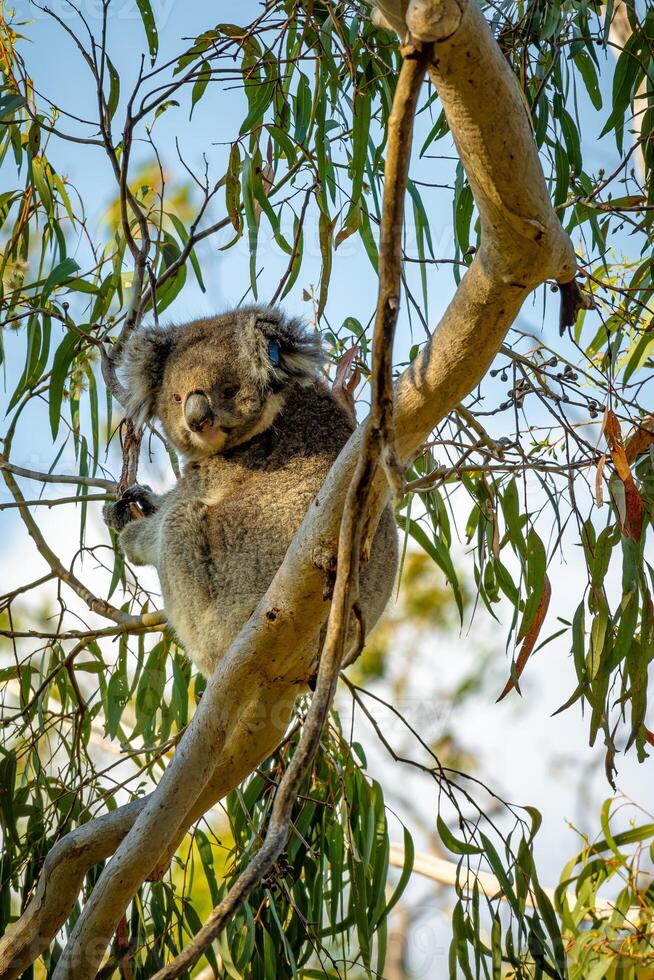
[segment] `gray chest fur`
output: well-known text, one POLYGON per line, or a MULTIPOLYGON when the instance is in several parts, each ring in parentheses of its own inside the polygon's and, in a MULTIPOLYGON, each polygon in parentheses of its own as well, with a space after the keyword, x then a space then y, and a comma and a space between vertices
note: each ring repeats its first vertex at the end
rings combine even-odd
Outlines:
POLYGON ((268 588, 309 505, 322 484, 329 466, 328 461, 322 457, 318 459, 295 458, 282 468, 271 471, 253 470, 225 461, 212 469, 213 480, 198 479, 197 494, 186 500, 183 487, 180 501, 175 491, 161 518, 161 540, 158 567, 166 610, 179 639, 204 673, 210 673, 268 588))

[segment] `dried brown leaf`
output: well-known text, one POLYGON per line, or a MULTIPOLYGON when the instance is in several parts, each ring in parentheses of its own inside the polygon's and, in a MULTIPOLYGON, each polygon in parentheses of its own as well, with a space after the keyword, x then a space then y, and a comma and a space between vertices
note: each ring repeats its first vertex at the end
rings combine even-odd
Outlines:
POLYGON ((628 462, 631 464, 641 455, 654 443, 654 415, 649 415, 638 424, 635 429, 626 441, 625 449, 628 462))
MULTIPOLYGON (((515 677, 520 677, 535 646, 548 610, 551 596, 551 586, 547 574, 544 576, 543 589, 534 620, 524 638, 515 666, 515 677)), ((497 699, 499 703, 515 686, 514 676, 510 676, 503 690, 497 699)))
POLYGON ((638 541, 641 537, 643 518, 643 502, 632 475, 623 440, 619 421, 613 411, 607 409, 604 425, 604 433, 615 469, 624 487, 625 495, 625 511, 621 529, 625 537, 638 541))

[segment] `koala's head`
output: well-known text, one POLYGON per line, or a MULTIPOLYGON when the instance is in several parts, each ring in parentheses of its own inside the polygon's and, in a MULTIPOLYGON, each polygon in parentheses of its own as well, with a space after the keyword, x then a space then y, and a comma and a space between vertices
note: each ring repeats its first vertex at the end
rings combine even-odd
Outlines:
POLYGON ((171 443, 189 459, 197 459, 231 449, 267 429, 282 408, 290 386, 312 384, 323 359, 319 337, 305 328, 300 321, 286 317, 277 309, 245 308, 213 318, 196 320, 180 327, 147 328, 136 331, 126 346, 120 364, 128 397, 125 409, 139 424, 158 417, 171 443))

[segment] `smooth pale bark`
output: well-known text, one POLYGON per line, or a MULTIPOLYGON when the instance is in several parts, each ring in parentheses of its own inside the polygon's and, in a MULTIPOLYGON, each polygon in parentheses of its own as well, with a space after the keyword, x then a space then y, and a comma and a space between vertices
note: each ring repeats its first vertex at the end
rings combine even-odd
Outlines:
MULTIPOLYGON (((634 137, 636 144, 633 152, 639 177, 643 182, 646 176, 643 144, 639 142, 639 137, 642 127, 643 116, 647 108, 647 87, 648 79, 646 74, 635 93, 632 105, 634 137)), ((624 0, 620 0, 615 4, 609 30, 609 39, 614 46, 613 53, 617 58, 626 44, 633 34, 624 0)))
MULTIPOLYGON (((289 702, 308 673, 313 642, 328 612, 323 597, 325 570, 336 554, 341 513, 362 440, 361 427, 343 450, 297 534, 273 583, 212 677, 194 717, 156 791, 105 828, 98 824, 82 828, 59 843, 59 861, 41 877, 36 912, 29 910, 0 943, 1 977, 17 977, 67 917, 86 869, 125 836, 85 906, 54 975, 57 980, 87 980, 93 977, 122 913, 141 883, 174 847, 184 829, 267 756, 280 737, 289 702), (94 845, 75 847, 74 834, 84 834, 94 845), (27 948, 31 959, 17 954, 27 948)), ((520 90, 473 0, 413 2, 405 15, 415 37, 436 42, 434 67, 430 72, 443 104, 481 214, 482 245, 431 340, 397 384, 395 422, 400 456, 408 460, 438 423, 482 379, 529 291, 547 279, 571 281, 576 268, 573 249, 552 209, 520 90)), ((375 483, 369 526, 373 529, 389 493, 383 475, 375 483)), ((387 1, 383 11, 392 22, 403 14, 402 4, 387 1)))

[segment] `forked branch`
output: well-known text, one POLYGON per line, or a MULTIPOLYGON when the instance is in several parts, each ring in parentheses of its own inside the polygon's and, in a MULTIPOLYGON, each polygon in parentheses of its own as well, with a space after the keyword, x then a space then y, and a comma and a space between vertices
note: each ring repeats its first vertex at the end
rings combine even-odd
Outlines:
MULTIPOLYGON (((325 558, 335 558, 344 506, 371 427, 365 424, 352 435, 305 519, 267 593, 213 675, 189 727, 155 792, 143 802, 112 815, 111 829, 92 824, 80 829, 86 845, 79 847, 79 830, 59 843, 57 857, 48 860, 32 906, 0 943, 0 975, 16 978, 50 940, 69 915, 88 867, 125 836, 86 904, 55 972, 56 980, 92 978, 124 909, 146 876, 172 853, 191 822, 268 755, 285 730, 281 704, 289 705, 310 670, 311 651, 326 614, 322 598, 325 558)), ((398 382, 394 405, 394 425, 399 459, 408 460, 435 427, 483 377, 529 292, 548 278, 567 283, 575 276, 575 252, 552 209, 520 91, 474 0, 412 0, 405 19, 416 41, 435 44, 430 70, 477 202, 482 232, 480 248, 432 338, 398 382)), ((368 487, 367 523, 374 527, 388 497, 388 480, 379 466, 368 487)), ((403 26, 401 0, 384 2, 384 9, 403 26)))

